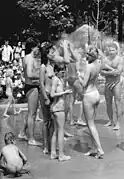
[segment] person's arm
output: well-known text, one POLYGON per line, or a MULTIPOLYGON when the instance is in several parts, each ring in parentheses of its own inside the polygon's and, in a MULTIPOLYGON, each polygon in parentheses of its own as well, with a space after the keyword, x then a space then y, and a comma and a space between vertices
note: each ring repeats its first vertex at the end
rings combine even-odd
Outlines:
POLYGON ((71 90, 67 90, 62 92, 56 92, 56 89, 58 84, 58 80, 55 76, 52 82, 51 94, 50 94, 52 98, 62 96, 62 95, 71 93, 71 90))
POLYGON ((30 78, 32 80, 38 80, 39 78, 39 71, 38 69, 36 73, 36 70, 34 73, 33 71, 32 67, 33 69, 33 62, 30 58, 29 60, 30 57, 26 57, 28 56, 24 57, 28 59, 25 59, 27 68, 27 74, 28 78, 30 78))
POLYGON ((84 75, 82 77, 80 74, 81 80, 80 81, 83 87, 86 87, 88 83, 90 76, 90 68, 87 67, 84 72, 84 75))
POLYGON ((64 57, 62 58, 64 58, 64 62, 68 64, 69 62, 70 64, 70 55, 68 49, 69 44, 68 43, 65 39, 62 44, 64 53, 64 57))
POLYGON ((121 57, 118 58, 119 63, 117 67, 117 69, 115 69, 116 73, 119 75, 121 75, 122 71, 123 73, 124 63, 124 59, 121 57))
POLYGON ((23 164, 26 164, 27 160, 27 157, 22 153, 20 149, 18 149, 19 155, 22 159, 23 160, 23 164))
POLYGON ((3 156, 2 150, 0 156, 0 162, 2 160, 3 156))
POLYGON ((46 93, 45 88, 45 84, 44 86, 45 80, 45 70, 46 72, 45 66, 43 66, 41 65, 40 69, 40 73, 39 77, 40 81, 40 88, 42 92, 44 99, 47 100, 49 99, 46 93))
POLYGON ((75 60, 73 61, 79 61, 81 58, 81 56, 73 50, 71 46, 70 45, 70 50, 72 58, 73 59, 75 60))

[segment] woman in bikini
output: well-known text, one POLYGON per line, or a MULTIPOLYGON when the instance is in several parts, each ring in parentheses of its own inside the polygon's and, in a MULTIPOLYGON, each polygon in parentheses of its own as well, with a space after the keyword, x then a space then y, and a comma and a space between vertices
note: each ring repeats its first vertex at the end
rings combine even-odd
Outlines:
POLYGON ((58 158, 60 162, 61 161, 66 161, 71 159, 71 157, 69 156, 64 155, 64 133, 65 115, 65 100, 64 95, 72 93, 72 91, 70 90, 65 90, 64 92, 64 82, 62 77, 63 75, 62 71, 60 67, 56 66, 55 68, 56 74, 53 78, 52 84, 51 95, 51 96, 53 99, 54 100, 51 106, 51 112, 53 116, 54 130, 51 143, 51 159, 55 159, 58 158), (56 151, 56 147, 58 141, 59 152, 59 156, 57 156, 56 151))
POLYGON ((83 81, 81 80, 82 85, 84 89, 83 98, 83 109, 85 118, 90 131, 93 144, 93 148, 87 153, 84 155, 92 155, 90 154, 94 153, 94 146, 95 144, 96 152, 95 158, 100 158, 104 153, 99 139, 99 135, 98 133, 95 125, 94 122, 96 115, 96 111, 98 107, 100 100, 100 96, 96 86, 96 80, 98 76, 101 69, 101 62, 98 58, 99 52, 98 54, 98 49, 94 47, 90 47, 89 50, 87 57, 88 63, 84 73, 83 81))
POLYGON ((15 106, 15 100, 13 96, 13 91, 14 85, 12 81, 13 73, 14 72, 10 69, 8 69, 6 73, 6 95, 8 96, 8 100, 9 100, 8 104, 4 112, 3 116, 8 118, 9 117, 11 116, 7 115, 8 110, 12 103, 13 106, 14 112, 14 114, 19 114, 20 113, 20 109, 17 113, 15 106))
POLYGON ((51 122, 51 118, 50 107, 52 99, 51 99, 50 95, 52 83, 52 78, 53 78, 55 74, 54 73, 54 66, 51 59, 50 60, 48 56, 51 46, 43 46, 41 52, 41 64, 42 62, 40 69, 40 98, 41 106, 43 114, 43 130, 44 144, 44 148, 43 152, 46 154, 49 153, 51 140, 52 127, 51 122))

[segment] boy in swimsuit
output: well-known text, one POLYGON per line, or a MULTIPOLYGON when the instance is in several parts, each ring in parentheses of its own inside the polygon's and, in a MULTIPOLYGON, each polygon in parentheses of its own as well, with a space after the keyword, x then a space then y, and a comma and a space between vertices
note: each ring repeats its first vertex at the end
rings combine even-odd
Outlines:
POLYGON ((18 176, 23 168, 23 167, 26 163, 27 162, 27 158, 26 157, 16 145, 15 137, 14 137, 13 133, 9 132, 10 133, 6 133, 4 137, 5 144, 6 145, 2 148, 0 157, 1 163, 2 163, 0 167, 3 171, 4 174, 11 174, 15 176, 16 177, 18 176))
POLYGON ((69 156, 64 155, 64 133, 65 115, 65 106, 64 95, 72 93, 72 92, 73 91, 69 90, 64 91, 64 82, 62 78, 62 73, 60 68, 58 67, 56 67, 57 74, 53 77, 51 93, 51 96, 53 99, 54 100, 51 106, 51 112, 53 116, 54 128, 54 130, 51 143, 51 159, 55 159, 58 158, 60 162, 61 161, 66 161, 71 159, 71 157, 69 156), (56 151, 56 145, 58 141, 59 150, 59 156, 57 156, 56 151), (58 137, 58 140, 57 139, 58 137))
POLYGON ((13 96, 13 91, 14 85, 12 81, 13 73, 14 72, 10 69, 8 69, 6 73, 6 95, 8 96, 8 100, 9 100, 8 104, 4 112, 3 116, 8 118, 9 117, 11 116, 7 115, 8 110, 11 104, 13 105, 14 113, 15 114, 19 114, 20 112, 20 110, 17 112, 15 108, 15 100, 13 96))

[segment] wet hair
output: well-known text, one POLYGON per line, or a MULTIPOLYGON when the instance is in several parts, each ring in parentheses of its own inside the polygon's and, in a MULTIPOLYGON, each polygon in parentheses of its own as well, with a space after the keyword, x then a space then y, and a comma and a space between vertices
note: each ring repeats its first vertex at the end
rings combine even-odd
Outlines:
POLYGON ((59 73, 61 71, 65 71, 65 67, 66 66, 62 65, 63 66, 55 64, 54 68, 54 72, 57 73, 59 73))
POLYGON ((9 132, 5 134, 4 139, 6 145, 11 144, 13 144, 15 140, 15 137, 13 133, 11 132, 9 132))
POLYGON ((87 53, 87 59, 88 63, 92 63, 93 62, 97 59, 98 59, 99 53, 98 49, 96 47, 92 46, 90 46, 87 53))
POLYGON ((37 41, 33 38, 28 38, 26 42, 26 46, 24 47, 26 47, 25 52, 27 54, 31 53, 32 49, 32 48, 37 47, 38 43, 38 41, 37 41))
POLYGON ((49 51, 53 46, 53 44, 52 44, 48 42, 49 43, 44 43, 41 47, 41 64, 47 65, 46 64, 48 63, 48 59, 47 54, 48 56, 49 51))

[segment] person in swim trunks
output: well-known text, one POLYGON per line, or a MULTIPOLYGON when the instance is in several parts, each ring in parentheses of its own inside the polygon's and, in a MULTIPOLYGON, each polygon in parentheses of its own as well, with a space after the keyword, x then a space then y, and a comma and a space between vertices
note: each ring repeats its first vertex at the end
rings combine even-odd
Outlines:
POLYGON ((41 147, 41 143, 37 142, 34 138, 34 129, 35 125, 34 124, 37 112, 38 105, 39 89, 39 75, 41 60, 40 51, 38 45, 38 44, 33 38, 29 38, 26 43, 26 55, 24 59, 23 60, 23 66, 25 81, 25 91, 24 89, 27 98, 28 104, 28 118, 24 123, 24 124, 23 128, 18 136, 19 138, 28 140, 28 144, 31 145, 40 145, 41 147), (26 130, 28 127, 29 139, 27 138, 26 134, 26 130))
POLYGON ((64 133, 65 115, 65 106, 64 95, 72 93, 72 91, 70 90, 65 90, 64 92, 64 82, 62 77, 63 75, 60 67, 56 66, 56 67, 55 71, 57 72, 55 76, 53 77, 51 93, 51 97, 54 99, 52 104, 51 107, 51 112, 53 116, 54 130, 51 143, 51 159, 59 159, 59 161, 66 161, 71 159, 71 157, 69 156, 64 155, 64 133), (57 142, 59 147, 59 152, 58 157, 56 151, 56 146, 57 142))
POLYGON ((84 72, 84 75, 82 83, 83 87, 83 101, 82 99, 83 108, 85 119, 87 123, 88 127, 90 131, 92 142, 92 146, 91 150, 84 154, 87 155, 92 155, 94 152, 96 158, 101 158, 104 154, 103 149, 102 149, 98 133, 95 125, 94 122, 96 115, 96 111, 98 107, 100 100, 100 95, 97 89, 96 85, 96 81, 101 69, 101 60, 98 59, 98 57, 99 53, 97 48, 91 46, 87 55, 88 64, 87 65, 84 72))
POLYGON ((104 127, 113 126, 113 130, 117 130, 120 129, 119 121, 120 121, 122 116, 120 115, 122 114, 121 109, 121 93, 122 87, 120 79, 121 74, 123 70, 123 58, 118 55, 118 48, 116 43, 113 42, 108 45, 109 51, 109 55, 105 62, 107 64, 113 68, 113 70, 107 70, 103 69, 101 72, 101 74, 105 76, 106 80, 105 87, 105 96, 107 109, 107 113, 109 118, 109 122, 103 126, 106 126, 104 127), (116 109, 117 121, 118 122, 114 123, 113 118, 113 110, 112 106, 113 98, 114 97, 115 107, 116 109))

